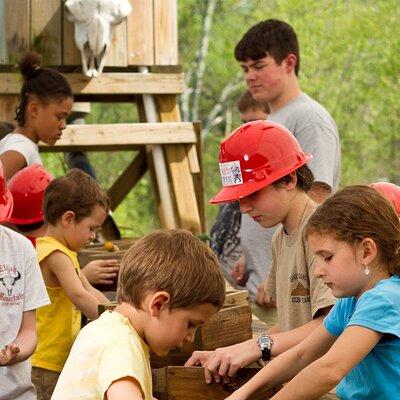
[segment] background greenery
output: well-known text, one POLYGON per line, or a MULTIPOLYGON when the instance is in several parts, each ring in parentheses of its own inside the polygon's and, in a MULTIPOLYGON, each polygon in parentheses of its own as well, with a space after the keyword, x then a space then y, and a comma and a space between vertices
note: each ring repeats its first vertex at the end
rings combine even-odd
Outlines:
MULTIPOLYGON (((330 111, 337 123, 341 138, 342 156, 341 185, 387 180, 400 184, 400 114, 399 110, 400 34, 400 8, 397 0, 276 0, 179 0, 179 31, 181 62, 187 75, 188 92, 181 99, 183 115, 186 120, 199 119, 203 122, 205 187, 207 200, 218 188, 220 183, 217 168, 218 144, 225 134, 239 124, 234 104, 243 87, 240 69, 233 56, 233 48, 246 30, 260 20, 271 18, 283 19, 291 24, 297 32, 301 48, 301 66, 299 78, 303 90, 321 103, 330 111)), ((115 217, 126 235, 143 234, 158 226, 151 186, 145 178, 130 194, 115 212, 115 217)), ((107 189, 131 158, 132 153, 91 153, 90 158, 100 182, 107 189)), ((137 117, 133 105, 103 105, 92 105, 92 113, 86 122, 133 122, 137 117)), ((63 173, 63 164, 59 155, 45 155, 46 165, 57 174, 63 173)), ((207 206, 208 226, 212 223, 218 208, 207 206)))

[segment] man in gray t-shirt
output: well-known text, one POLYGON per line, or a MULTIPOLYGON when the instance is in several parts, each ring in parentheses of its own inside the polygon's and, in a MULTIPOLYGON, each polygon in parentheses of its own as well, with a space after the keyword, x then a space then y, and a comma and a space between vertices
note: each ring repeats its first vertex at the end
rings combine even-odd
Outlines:
POLYGON ((270 19, 259 23, 249 29, 235 47, 235 58, 241 65, 245 75, 246 84, 255 100, 268 103, 270 110, 268 119, 282 124, 292 132, 305 152, 313 154, 313 159, 310 166, 315 178, 315 183, 308 194, 315 200, 320 202, 324 200, 337 189, 340 169, 340 145, 337 127, 333 119, 324 107, 301 91, 297 75, 299 70, 300 59, 299 48, 296 34, 291 26, 282 21, 270 19))
MULTIPOLYGON (((339 136, 336 124, 327 110, 317 102, 301 91, 297 75, 299 70, 300 60, 299 47, 296 34, 290 25, 282 21, 270 19, 259 23, 249 29, 235 47, 235 58, 241 65, 244 72, 246 83, 254 99, 258 101, 267 103, 270 109, 268 119, 280 123, 289 129, 297 139, 305 152, 314 155, 309 166, 314 175, 315 181, 308 194, 315 201, 322 202, 338 188, 340 169, 340 149, 339 136)), ((257 233, 250 231, 251 227, 247 220, 248 233, 247 240, 251 241, 257 233)), ((270 301, 262 296, 258 299, 261 303, 270 301)), ((269 240, 265 245, 269 252, 271 244, 269 240)), ((271 228, 269 237, 271 238, 276 228, 271 228)), ((242 230, 244 221, 242 217, 242 230)))

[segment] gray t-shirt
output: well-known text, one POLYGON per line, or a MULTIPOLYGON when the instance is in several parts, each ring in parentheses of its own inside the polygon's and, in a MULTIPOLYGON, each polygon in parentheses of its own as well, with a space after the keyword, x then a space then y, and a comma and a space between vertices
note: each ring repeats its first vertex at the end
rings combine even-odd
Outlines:
POLYGON ((268 120, 279 123, 289 129, 297 139, 304 152, 312 154, 313 158, 308 165, 313 173, 315 181, 327 183, 334 191, 338 188, 340 171, 340 161, 341 155, 339 137, 338 131, 335 122, 329 113, 324 107, 303 92, 282 107, 268 115, 268 120))
POLYGON ((266 279, 271 261, 271 245, 272 237, 278 227, 269 228, 265 228, 256 222, 246 214, 242 214, 241 226, 240 231, 242 249, 246 265, 246 269, 248 277, 246 284, 246 288, 249 292, 249 299, 254 302, 258 286, 266 279))

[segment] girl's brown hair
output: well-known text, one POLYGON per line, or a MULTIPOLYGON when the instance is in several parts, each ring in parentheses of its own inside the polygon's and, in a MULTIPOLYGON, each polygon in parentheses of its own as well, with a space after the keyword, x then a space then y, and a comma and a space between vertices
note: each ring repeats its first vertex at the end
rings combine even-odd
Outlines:
POLYGON ((363 185, 356 185, 344 188, 328 199, 318 208, 308 221, 306 228, 306 235, 315 234, 328 234, 333 236, 337 239, 354 245, 369 237, 376 243, 378 250, 377 263, 387 265, 389 272, 393 275, 400 275, 400 226, 399 219, 391 203, 374 189, 363 185))
POLYGON ((47 104, 52 101, 60 101, 66 98, 73 98, 72 90, 68 82, 61 73, 53 69, 41 67, 41 56, 37 53, 32 51, 27 53, 20 63, 19 67, 24 80, 20 93, 20 99, 19 104, 16 109, 16 115, 15 119, 20 127, 25 124, 25 112, 30 96, 34 95, 43 104, 47 104))

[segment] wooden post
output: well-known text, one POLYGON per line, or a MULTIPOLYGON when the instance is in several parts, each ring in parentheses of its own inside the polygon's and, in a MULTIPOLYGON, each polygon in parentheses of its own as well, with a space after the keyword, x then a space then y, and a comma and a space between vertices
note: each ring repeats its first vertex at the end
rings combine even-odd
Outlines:
POLYGON ((0 95, 0 121, 4 121, 12 123, 16 123, 14 120, 15 113, 15 109, 18 104, 19 97, 14 95, 0 95))
MULTIPOLYGON (((195 233, 201 233, 202 229, 196 195, 192 177, 190 171, 190 167, 185 145, 167 145, 164 146, 175 197, 179 219, 179 226, 195 233)), ((180 111, 174 95, 155 95, 158 106, 161 122, 181 121, 180 111)))

